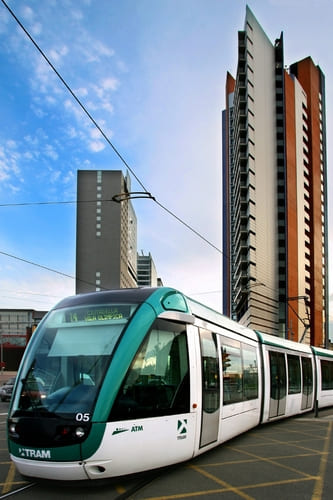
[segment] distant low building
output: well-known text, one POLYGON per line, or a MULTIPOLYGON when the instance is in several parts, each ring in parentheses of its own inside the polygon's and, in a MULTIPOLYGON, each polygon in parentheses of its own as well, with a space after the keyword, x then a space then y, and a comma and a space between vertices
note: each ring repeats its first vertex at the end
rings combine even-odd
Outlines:
POLYGON ((37 311, 33 309, 0 309, 0 367, 9 370, 16 370, 22 357, 25 348, 34 330, 48 311, 37 311))
POLYGON ((158 278, 156 268, 152 257, 150 253, 148 255, 144 255, 142 251, 141 256, 138 252, 137 259, 137 282, 138 286, 152 286, 150 287, 162 286, 162 282, 160 278, 158 278))

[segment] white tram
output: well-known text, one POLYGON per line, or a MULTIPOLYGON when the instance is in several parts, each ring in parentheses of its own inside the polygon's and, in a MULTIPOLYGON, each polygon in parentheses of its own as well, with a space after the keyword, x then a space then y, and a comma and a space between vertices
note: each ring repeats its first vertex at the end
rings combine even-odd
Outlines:
POLYGON ((189 459, 206 451, 259 424, 302 413, 314 408, 333 405, 333 352, 303 345, 247 329, 216 312, 186 297, 176 290, 162 287, 100 292, 63 299, 46 317, 32 336, 19 370, 8 416, 8 441, 11 458, 20 472, 25 476, 63 480, 96 479, 123 475, 165 466, 189 459))

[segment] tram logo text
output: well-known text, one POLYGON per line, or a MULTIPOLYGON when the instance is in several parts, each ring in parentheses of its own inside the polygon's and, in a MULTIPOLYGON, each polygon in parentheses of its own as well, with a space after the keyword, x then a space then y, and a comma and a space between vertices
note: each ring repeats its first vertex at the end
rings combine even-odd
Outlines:
MULTIPOLYGON (((132 425, 131 430, 131 432, 140 432, 144 430, 144 429, 143 425, 132 425)), ((112 433, 112 435, 115 435, 129 431, 129 428, 119 428, 117 427, 112 433)))
POLYGON ((141 425, 133 425, 131 431, 132 432, 138 432, 143 431, 143 426, 141 425))
POLYGON ((183 420, 178 420, 177 427, 177 439, 179 440, 186 439, 187 437, 187 419, 181 419, 183 420))
POLYGON ((49 450, 39 450, 24 448, 19 448, 19 453, 20 457, 24 458, 43 459, 51 459, 51 451, 49 450))

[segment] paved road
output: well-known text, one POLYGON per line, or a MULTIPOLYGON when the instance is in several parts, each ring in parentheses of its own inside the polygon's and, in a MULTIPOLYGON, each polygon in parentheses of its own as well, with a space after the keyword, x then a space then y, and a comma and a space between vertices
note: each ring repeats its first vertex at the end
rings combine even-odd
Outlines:
POLYGON ((86 484, 56 483, 49 481, 42 483, 30 483, 20 476, 9 459, 6 442, 5 426, 8 404, 0 402, 0 499, 9 498, 16 500, 64 500, 68 499, 93 500, 121 500, 129 498, 135 500, 164 500, 183 499, 234 500, 238 499, 273 500, 331 500, 333 496, 333 409, 322 411, 317 419, 312 412, 300 418, 294 418, 259 427, 191 461, 159 471, 135 476, 119 478, 102 483, 90 482, 86 484))

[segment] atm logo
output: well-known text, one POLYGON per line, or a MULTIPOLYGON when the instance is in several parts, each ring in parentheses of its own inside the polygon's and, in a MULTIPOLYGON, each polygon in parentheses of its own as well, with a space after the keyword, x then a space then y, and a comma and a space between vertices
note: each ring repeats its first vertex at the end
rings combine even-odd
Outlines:
POLYGON ((24 448, 19 448, 19 454, 21 458, 42 459, 51 459, 51 450, 39 450, 24 448))
MULTIPOLYGON (((131 432, 140 432, 144 430, 144 429, 143 425, 132 425, 131 430, 131 432)), ((115 435, 126 432, 130 430, 129 428, 116 428, 112 433, 112 435, 115 435)))
POLYGON ((112 435, 115 435, 126 432, 130 429, 127 428, 116 428, 112 433, 112 435))

